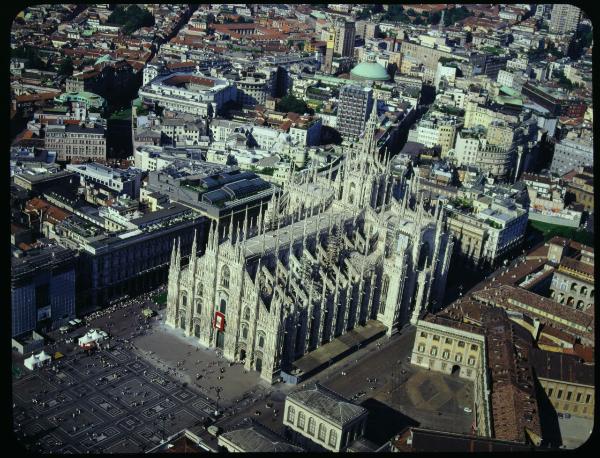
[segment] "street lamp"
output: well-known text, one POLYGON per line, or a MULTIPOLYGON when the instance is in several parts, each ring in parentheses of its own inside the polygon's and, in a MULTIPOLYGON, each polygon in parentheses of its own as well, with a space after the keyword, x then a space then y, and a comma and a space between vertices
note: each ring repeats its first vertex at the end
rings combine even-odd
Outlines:
POLYGON ((220 387, 212 387, 215 391, 217 396, 216 399, 216 403, 215 416, 218 416, 219 414, 218 404, 220 397, 220 393, 222 390, 222 388, 220 387))

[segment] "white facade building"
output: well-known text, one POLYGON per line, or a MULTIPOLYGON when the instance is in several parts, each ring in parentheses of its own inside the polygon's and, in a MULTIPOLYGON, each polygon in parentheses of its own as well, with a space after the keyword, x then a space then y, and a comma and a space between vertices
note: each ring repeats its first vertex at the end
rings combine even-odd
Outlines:
POLYGON ((156 104, 166 109, 179 112, 188 113, 198 116, 206 116, 213 117, 220 112, 224 104, 231 101, 236 101, 237 97, 236 87, 228 81, 223 79, 203 77, 187 73, 174 73, 164 76, 159 76, 140 89, 138 94, 144 103, 151 104, 156 104))

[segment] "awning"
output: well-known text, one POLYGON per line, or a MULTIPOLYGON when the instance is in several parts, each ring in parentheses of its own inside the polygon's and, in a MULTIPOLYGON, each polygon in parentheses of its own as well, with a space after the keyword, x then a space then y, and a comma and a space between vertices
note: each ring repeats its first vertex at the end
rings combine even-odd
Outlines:
POLYGON ((302 357, 292 364, 305 377, 317 371, 357 350, 359 346, 370 341, 375 337, 385 333, 388 327, 376 320, 369 320, 364 326, 358 327, 322 346, 302 357))

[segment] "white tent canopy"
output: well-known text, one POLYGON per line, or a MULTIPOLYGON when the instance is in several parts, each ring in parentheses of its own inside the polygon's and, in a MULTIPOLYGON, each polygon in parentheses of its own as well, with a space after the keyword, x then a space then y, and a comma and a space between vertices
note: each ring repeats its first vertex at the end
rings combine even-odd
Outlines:
POLYGON ((107 333, 103 331, 95 329, 91 329, 83 336, 79 338, 78 342, 79 346, 83 346, 103 341, 108 337, 107 333))
POLYGON ((39 367, 47 361, 51 360, 51 356, 43 351, 36 355, 32 354, 29 358, 25 359, 24 364, 27 369, 33 370, 39 367))

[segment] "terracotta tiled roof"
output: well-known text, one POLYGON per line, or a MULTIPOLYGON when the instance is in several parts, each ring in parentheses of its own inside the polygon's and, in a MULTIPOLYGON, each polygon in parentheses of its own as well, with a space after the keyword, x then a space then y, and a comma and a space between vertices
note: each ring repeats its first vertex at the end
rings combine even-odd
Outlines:
POLYGON ((57 93, 45 92, 44 93, 30 94, 21 95, 14 97, 18 103, 38 101, 49 100, 55 98, 57 93))

